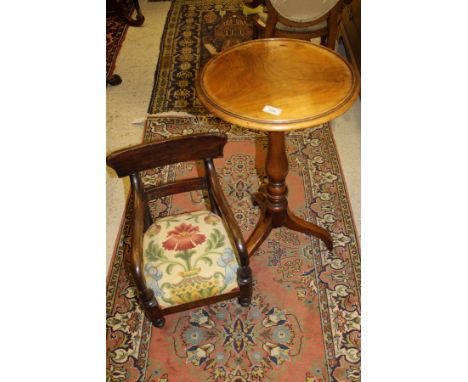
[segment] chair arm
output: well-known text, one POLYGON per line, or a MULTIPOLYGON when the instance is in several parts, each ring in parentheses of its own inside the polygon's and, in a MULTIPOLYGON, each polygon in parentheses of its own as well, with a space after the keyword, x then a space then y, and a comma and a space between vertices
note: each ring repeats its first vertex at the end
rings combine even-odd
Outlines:
POLYGON ((221 214, 221 216, 226 223, 227 229, 230 233, 238 252, 240 259, 240 264, 243 268, 249 265, 249 258, 244 239, 236 220, 225 198, 224 192, 222 190, 217 177, 213 162, 211 159, 204 159, 209 189, 216 204, 221 214))
POLYGON ((134 214, 132 236, 132 245, 129 264, 129 269, 137 288, 143 306, 150 308, 158 305, 153 291, 146 286, 143 270, 142 252, 143 248, 144 224, 144 202, 139 191, 140 187, 137 174, 133 174, 130 176, 131 180, 134 199, 134 214))
POLYGON ((143 290, 146 289, 146 284, 144 280, 142 265, 142 253, 144 229, 144 211, 142 199, 138 192, 133 192, 134 200, 134 214, 132 234, 132 244, 130 258, 130 271, 139 290, 143 290))

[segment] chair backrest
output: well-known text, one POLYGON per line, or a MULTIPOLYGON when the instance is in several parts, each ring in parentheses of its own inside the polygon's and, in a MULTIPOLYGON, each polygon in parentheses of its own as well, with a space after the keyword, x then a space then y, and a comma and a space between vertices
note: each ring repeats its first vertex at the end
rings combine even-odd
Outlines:
POLYGON ((115 170, 119 177, 128 176, 139 172, 145 170, 181 162, 201 160, 204 159, 221 157, 223 154, 223 149, 227 141, 226 135, 221 133, 203 133, 201 134, 194 134, 135 146, 117 151, 109 155, 106 161, 109 166, 115 170))
POLYGON ((287 20, 297 23, 311 23, 321 18, 334 8, 340 0, 268 0, 273 8, 276 10, 279 16, 287 20))
MULTIPOLYGON (((114 169, 119 177, 130 176, 133 191, 135 195, 139 194, 143 205, 145 216, 145 230, 153 221, 150 213, 148 204, 151 200, 169 195, 209 188, 208 175, 213 176, 214 171, 213 159, 222 156, 224 147, 227 142, 227 135, 220 133, 203 133, 189 135, 135 146, 117 151, 109 155, 106 161, 109 166, 114 169), (140 178, 139 172, 176 163, 203 160, 205 165, 205 176, 177 180, 150 187, 144 187, 140 178)), ((211 205, 212 210, 216 212, 216 205, 211 205)))

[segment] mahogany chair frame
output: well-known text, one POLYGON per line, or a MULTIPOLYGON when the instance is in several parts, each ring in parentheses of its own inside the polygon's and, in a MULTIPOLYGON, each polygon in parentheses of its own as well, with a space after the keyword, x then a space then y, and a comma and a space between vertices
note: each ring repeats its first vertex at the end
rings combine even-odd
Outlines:
POLYGON ((263 2, 267 6, 268 17, 265 27, 260 22, 260 18, 257 14, 253 16, 254 25, 263 33, 262 37, 267 38, 279 37, 306 40, 320 37, 322 45, 334 50, 336 42, 338 38, 339 24, 341 20, 341 12, 345 3, 349 3, 353 0, 339 0, 331 10, 319 18, 310 22, 295 22, 288 19, 279 14, 269 0, 255 0, 247 5, 250 7, 259 5, 263 2), (308 32, 299 32, 285 31, 275 28, 278 22, 290 27, 299 29, 309 27, 320 23, 326 20, 327 26, 320 29, 308 32))
POLYGON ((134 200, 134 217, 132 237, 132 247, 129 257, 126 261, 129 272, 135 283, 141 305, 147 316, 156 327, 163 327, 165 323, 164 315, 186 310, 237 297, 241 306, 249 306, 252 294, 252 274, 249 264, 249 257, 242 234, 227 202, 218 180, 213 159, 223 156, 223 150, 227 140, 226 135, 221 133, 204 133, 190 135, 136 146, 114 152, 107 157, 107 165, 114 169, 119 177, 129 176, 134 200), (158 304, 153 291, 147 287, 143 274, 142 251, 144 233, 153 222, 148 204, 151 200, 173 194, 191 191, 205 189, 208 193, 211 211, 222 218, 227 232, 230 236, 237 252, 239 264, 236 278, 240 289, 225 294, 161 309, 158 304), (205 175, 194 178, 179 180, 144 189, 138 172, 175 163, 202 160, 204 164, 205 175))
MULTIPOLYGON (((141 10, 138 0, 132 0, 134 7, 136 11, 136 18, 132 19, 131 15, 128 15, 121 3, 116 0, 107 0, 106 5, 107 10, 113 9, 117 14, 125 20, 128 25, 132 26, 137 27, 141 26, 144 22, 145 18, 141 10)), ((117 74, 111 74, 106 80, 106 85, 116 86, 122 83, 122 78, 117 74)))
POLYGON ((119 16, 125 19, 128 25, 137 27, 143 25, 145 18, 141 10, 138 0, 132 0, 132 2, 136 12, 136 18, 134 19, 129 15, 127 13, 124 8, 119 1, 115 0, 107 0, 107 7, 116 11, 119 16))

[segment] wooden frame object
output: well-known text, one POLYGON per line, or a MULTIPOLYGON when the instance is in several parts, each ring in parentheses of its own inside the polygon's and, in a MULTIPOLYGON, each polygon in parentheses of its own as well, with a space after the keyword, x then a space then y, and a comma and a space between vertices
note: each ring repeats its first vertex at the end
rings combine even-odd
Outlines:
POLYGON ((223 149, 227 141, 226 135, 219 133, 207 133, 205 134, 194 134, 167 140, 144 144, 121 150, 111 154, 107 158, 107 165, 114 169, 119 177, 130 176, 134 205, 134 218, 132 240, 132 247, 130 258, 126 260, 131 275, 137 287, 140 303, 148 317, 157 328, 165 325, 165 315, 213 303, 219 301, 238 297, 240 305, 246 306, 250 304, 252 293, 252 274, 249 264, 249 259, 245 243, 240 230, 220 186, 212 159, 223 155, 223 149), (144 231, 153 223, 148 204, 150 200, 167 195, 193 191, 199 189, 204 189, 208 191, 211 211, 221 217, 237 252, 239 267, 237 273, 237 281, 240 289, 229 293, 162 309, 158 304, 153 291, 146 285, 143 273, 142 252, 144 231), (205 171, 204 176, 180 180, 150 188, 145 190, 139 176, 139 172, 145 170, 181 162, 203 160, 205 171))
MULTIPOLYGON (((120 17, 126 20, 126 23, 131 26, 139 27, 144 23, 145 19, 140 7, 138 0, 132 0, 134 7, 136 11, 136 18, 132 20, 131 15, 128 15, 121 3, 116 0, 107 0, 106 5, 106 9, 115 11, 120 17)), ((106 80, 106 86, 109 85, 114 86, 119 85, 122 81, 121 77, 117 74, 111 74, 106 80)))
POLYGON ((266 7, 268 15, 266 25, 264 25, 259 15, 253 15, 253 19, 254 23, 261 33, 262 37, 267 38, 277 37, 307 40, 320 37, 322 45, 329 47, 331 49, 335 49, 335 45, 338 37, 338 30, 341 19, 341 14, 343 6, 352 0, 338 0, 335 5, 327 12, 320 17, 310 22, 296 22, 283 17, 275 8, 270 0, 255 0, 247 4, 250 7, 264 3, 266 7), (276 28, 279 23, 298 30, 299 31, 286 31, 276 28), (305 29, 323 23, 326 20, 326 26, 310 31, 305 29), (304 29, 303 32, 299 29, 304 29))
POLYGON ((132 0, 135 9, 137 14, 135 19, 132 19, 130 14, 129 16, 125 11, 124 8, 119 1, 115 0, 107 0, 107 7, 116 11, 119 16, 125 19, 128 25, 137 27, 142 25, 145 19, 140 7, 138 0, 132 0))
POLYGON ((353 0, 345 6, 342 13, 342 22, 340 23, 339 38, 342 39, 347 55, 352 63, 358 70, 360 73, 361 61, 361 4, 360 0, 353 0))
POLYGON ((355 71, 349 63, 333 50, 310 42, 294 39, 273 38, 253 40, 236 45, 209 60, 200 73, 196 83, 197 95, 201 103, 212 113, 225 121, 246 128, 268 132, 268 148, 265 166, 268 182, 254 194, 254 201, 261 209, 260 219, 247 241, 247 250, 251 256, 268 236, 273 228, 284 226, 292 230, 312 235, 321 239, 329 250, 333 250, 333 239, 328 231, 295 215, 288 206, 286 178, 288 173, 288 160, 286 148, 285 135, 288 131, 302 129, 328 122, 342 114, 349 109, 357 98, 360 86, 355 71))

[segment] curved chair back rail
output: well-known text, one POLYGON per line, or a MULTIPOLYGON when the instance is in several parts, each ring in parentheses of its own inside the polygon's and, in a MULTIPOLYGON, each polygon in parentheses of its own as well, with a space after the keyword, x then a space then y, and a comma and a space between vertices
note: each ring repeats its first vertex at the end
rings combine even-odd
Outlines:
POLYGON ((215 158, 223 156, 223 148, 227 141, 227 137, 223 134, 219 133, 214 133, 204 134, 202 133, 149 143, 123 149, 110 154, 107 158, 107 164, 115 170, 119 177, 128 176, 137 172, 153 168, 181 162, 200 160, 207 158, 215 158))
POLYGON ((338 26, 340 21, 343 4, 351 0, 264 0, 267 10, 267 14, 263 12, 253 15, 254 24, 262 31, 264 38, 279 37, 308 40, 319 37, 321 38, 321 44, 334 50, 338 34, 338 26))

